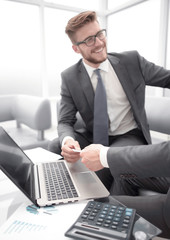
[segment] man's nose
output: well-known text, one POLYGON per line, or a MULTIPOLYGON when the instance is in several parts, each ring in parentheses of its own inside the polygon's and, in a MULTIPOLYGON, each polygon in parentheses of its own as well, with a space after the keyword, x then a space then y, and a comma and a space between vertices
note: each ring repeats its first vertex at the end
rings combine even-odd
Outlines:
POLYGON ((95 40, 95 45, 101 45, 102 42, 103 44, 103 40, 100 40, 97 36, 95 40))

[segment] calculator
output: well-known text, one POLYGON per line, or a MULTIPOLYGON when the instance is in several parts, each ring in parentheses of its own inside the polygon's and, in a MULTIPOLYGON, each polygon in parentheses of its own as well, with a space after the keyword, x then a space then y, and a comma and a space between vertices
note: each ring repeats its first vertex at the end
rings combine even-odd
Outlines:
POLYGON ((65 236, 70 237, 74 239, 85 240, 129 240, 133 239, 132 237, 132 233, 135 217, 136 209, 128 208, 124 206, 116 205, 108 203, 104 203, 96 201, 89 201, 80 215, 76 221, 68 230, 65 234, 65 236))

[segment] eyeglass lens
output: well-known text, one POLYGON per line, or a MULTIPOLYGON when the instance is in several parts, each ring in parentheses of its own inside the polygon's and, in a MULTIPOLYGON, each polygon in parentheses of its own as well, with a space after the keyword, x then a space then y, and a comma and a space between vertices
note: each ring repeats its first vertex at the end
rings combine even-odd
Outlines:
POLYGON ((85 40, 85 42, 87 46, 91 46, 95 43, 96 39, 96 37, 100 39, 101 40, 103 40, 104 39, 106 34, 104 33, 107 31, 104 30, 99 31, 95 36, 90 37, 85 40))

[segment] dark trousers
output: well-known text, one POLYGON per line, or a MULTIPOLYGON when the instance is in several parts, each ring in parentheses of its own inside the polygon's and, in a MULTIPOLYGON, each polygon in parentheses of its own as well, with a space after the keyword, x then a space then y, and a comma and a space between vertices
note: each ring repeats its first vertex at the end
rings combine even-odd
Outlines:
MULTIPOLYGON (((109 136, 109 146, 121 146, 136 145, 147 144, 145 139, 143 136, 142 132, 138 129, 134 129, 124 134, 115 136, 109 136)), ((50 142, 48 146, 48 150, 54 153, 61 154, 61 145, 59 139, 60 138, 55 138, 50 142)), ((75 141, 76 139, 79 143, 81 148, 82 149, 89 145, 93 143, 94 142, 89 141, 87 137, 80 133, 75 131, 75 141)))
MULTIPOLYGON (((160 194, 149 196, 114 196, 114 198, 126 206, 131 208, 135 208, 138 214, 160 229, 162 230, 162 232, 159 237, 170 239, 170 188, 167 194, 160 194)), ((112 202, 112 197, 109 197, 109 202, 112 202)))

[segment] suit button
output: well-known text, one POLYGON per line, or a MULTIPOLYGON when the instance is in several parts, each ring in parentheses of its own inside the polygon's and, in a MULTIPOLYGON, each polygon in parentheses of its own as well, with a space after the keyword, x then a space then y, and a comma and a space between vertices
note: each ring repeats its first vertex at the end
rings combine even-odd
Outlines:
POLYGON ((124 179, 125 177, 125 175, 121 174, 120 177, 124 179))

